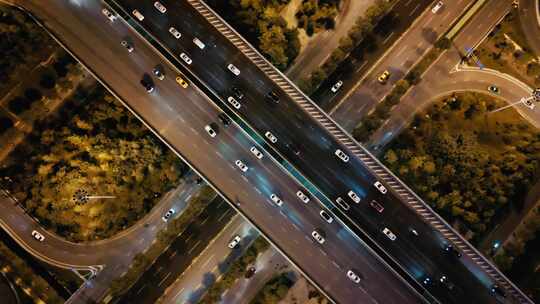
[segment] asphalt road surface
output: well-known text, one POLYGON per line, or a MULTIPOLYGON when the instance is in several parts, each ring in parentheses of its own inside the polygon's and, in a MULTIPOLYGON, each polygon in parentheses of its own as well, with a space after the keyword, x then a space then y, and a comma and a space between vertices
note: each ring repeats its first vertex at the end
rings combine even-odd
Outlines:
MULTIPOLYGON (((399 0, 394 6, 388 16, 381 20, 379 25, 374 32, 373 39, 367 39, 351 52, 349 56, 320 86, 311 96, 322 108, 328 111, 332 110, 339 102, 349 94, 375 65, 377 65, 379 58, 385 54, 402 35, 409 35, 408 32, 412 24, 433 2, 433 0, 399 0), (343 81, 342 87, 335 93, 331 91, 332 86, 340 80, 343 81), (376 50, 372 48, 374 44, 377 44, 376 50)), ((399 46, 404 45, 400 40, 399 46)))
MULTIPOLYGON (((419 110, 429 105, 438 97, 457 91, 478 91, 488 94, 488 86, 495 85, 500 89, 500 96, 509 102, 517 102, 522 98, 530 95, 532 88, 511 76, 495 71, 487 69, 481 69, 477 66, 469 68, 458 65, 466 47, 470 45, 477 45, 491 30, 510 8, 510 4, 506 1, 491 1, 488 6, 483 8, 454 40, 453 47, 442 55, 425 73, 421 82, 410 90, 402 99, 398 106, 393 109, 391 117, 371 138, 368 145, 386 145, 405 128, 414 115, 419 110)), ((533 125, 540 127, 540 108, 538 104, 533 110, 520 103, 514 107, 518 112, 533 125)))
POLYGON ((428 8, 413 25, 384 56, 363 80, 350 91, 343 92, 337 105, 330 111, 331 115, 345 130, 352 131, 361 119, 368 113, 391 91, 393 84, 404 76, 433 44, 440 35, 449 29, 454 20, 460 16, 468 6, 472 4, 474 0, 460 0, 450 5, 445 5, 435 15, 428 8), (390 72, 389 80, 384 84, 380 84, 377 79, 386 70, 390 72))
MULTIPOLYGON (((55 0, 45 2, 28 0, 19 2, 35 14, 81 59, 123 100, 127 101, 134 112, 141 113, 145 122, 199 170, 239 208, 301 268, 339 303, 373 302, 386 303, 418 303, 418 295, 412 291, 376 257, 357 240, 348 229, 338 221, 328 224, 319 215, 320 205, 313 197, 309 204, 300 203, 295 193, 302 187, 267 156, 259 160, 248 150, 255 145, 235 124, 225 127, 216 122, 220 112, 192 83, 187 90, 182 88, 173 79, 180 73, 170 66, 120 19, 110 22, 101 12, 102 6, 100 1, 90 0, 80 2, 55 0), (161 81, 154 78, 155 90, 149 95, 140 83, 143 73, 150 73, 157 64, 162 64, 166 78, 161 81), (367 280, 357 286, 344 275, 349 268, 358 269, 367 280), (328 237, 323 245, 316 244, 310 234, 316 228, 323 229, 328 237), (204 129, 205 124, 216 123, 219 134, 212 139, 204 129), (278 193, 285 203, 280 209, 270 201, 269 195, 273 192, 278 193), (249 168, 244 174, 235 164, 235 160, 242 160, 249 168), (134 46, 134 51, 130 53, 120 43, 125 38, 134 46)), ((88 291, 94 293, 95 300, 104 294, 105 285, 88 291)), ((212 41, 205 39, 207 50, 214 48, 212 41)))
MULTIPOLYGON (((332 200, 341 197, 349 204, 351 210, 342 210, 337 207, 332 210, 358 234, 377 243, 388 256, 384 256, 407 270, 418 282, 422 282, 428 277, 435 282, 444 275, 457 286, 452 290, 441 284, 434 284, 426 287, 442 302, 451 303, 470 301, 477 303, 492 303, 496 301, 490 291, 492 283, 487 275, 467 256, 456 260, 442 250, 449 242, 436 230, 421 220, 416 213, 401 202, 393 191, 383 195, 373 187, 376 177, 355 157, 345 164, 332 153, 341 145, 299 107, 284 96, 272 81, 263 74, 227 40, 185 1, 161 1, 168 9, 164 15, 154 8, 152 1, 137 2, 125 0, 120 2, 128 13, 137 8, 145 17, 141 24, 173 54, 186 53, 194 62, 185 66, 210 88, 223 100, 232 94, 231 89, 234 85, 243 91, 244 97, 240 100, 241 106, 236 113, 261 135, 269 131, 277 137, 277 142, 270 146, 289 161, 323 193, 332 200), (280 104, 274 104, 263 97, 270 91, 275 91, 281 98, 280 104), (364 202, 355 205, 346 195, 351 188, 364 202), (383 213, 376 212, 368 203, 375 199, 386 208, 383 213), (180 29, 183 38, 176 40, 168 31, 170 26, 180 29), (392 241, 381 232, 387 227, 397 235, 397 241, 392 241), (241 69, 241 74, 237 77, 226 68, 230 62, 241 69), (195 36, 208 46, 201 50, 191 41, 195 36), (412 228, 418 232, 418 237, 411 232, 412 228)), ((443 18, 427 17, 425 22, 429 23, 436 19, 448 22, 462 10, 457 10, 447 14, 447 10, 442 10, 443 18)), ((287 189, 279 188, 278 195, 287 189)))
POLYGON ((137 282, 122 299, 119 303, 155 303, 160 296, 191 263, 192 260, 200 254, 211 239, 225 227, 235 213, 221 198, 216 198, 200 215, 196 217, 166 250, 160 255, 152 266, 141 276, 137 282))

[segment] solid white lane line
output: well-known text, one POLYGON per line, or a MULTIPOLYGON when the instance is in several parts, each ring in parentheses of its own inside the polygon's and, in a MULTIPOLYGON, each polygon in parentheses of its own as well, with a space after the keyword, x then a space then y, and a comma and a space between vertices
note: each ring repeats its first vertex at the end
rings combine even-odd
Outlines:
POLYGON ((189 254, 201 243, 201 240, 198 240, 196 244, 188 251, 188 255, 189 254))
POLYGON ((171 272, 169 272, 158 284, 158 286, 162 286, 161 285, 171 274, 171 272))

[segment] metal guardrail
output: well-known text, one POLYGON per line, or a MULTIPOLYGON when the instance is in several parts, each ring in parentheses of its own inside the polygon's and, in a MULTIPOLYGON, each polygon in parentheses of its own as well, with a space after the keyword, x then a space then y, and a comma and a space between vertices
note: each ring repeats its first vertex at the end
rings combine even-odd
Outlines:
POLYGON ((264 57, 202 0, 185 0, 199 13, 276 84, 286 93, 344 146, 364 163, 379 179, 383 181, 412 209, 425 221, 440 232, 444 237, 450 241, 474 262, 482 270, 492 279, 493 283, 508 291, 519 303, 534 303, 487 259, 475 248, 458 233, 427 204, 387 168, 375 157, 355 140, 284 75, 271 64, 264 57))

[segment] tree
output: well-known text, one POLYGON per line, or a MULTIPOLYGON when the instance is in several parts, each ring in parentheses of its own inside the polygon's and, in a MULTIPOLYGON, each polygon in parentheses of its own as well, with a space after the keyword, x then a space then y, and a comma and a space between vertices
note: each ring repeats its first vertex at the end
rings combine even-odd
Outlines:
POLYGON ((52 71, 47 71, 45 72, 41 75, 40 84, 43 88, 47 89, 51 89, 55 86, 57 78, 56 74, 53 69, 52 71))
POLYGON ((1 117, 0 118, 0 134, 5 132, 6 130, 10 129, 13 125, 13 124, 12 120, 7 117, 3 116, 1 117))
POLYGON ((41 99, 42 98, 42 94, 41 91, 35 88, 27 88, 24 92, 25 97, 31 102, 33 102, 41 99))
POLYGON ((9 110, 18 115, 27 110, 30 109, 31 103, 32 103, 29 99, 25 97, 18 96, 8 101, 8 106, 9 110))
POLYGON ((436 41, 435 46, 436 48, 443 49, 448 49, 451 47, 452 43, 452 41, 446 37, 443 37, 436 41))

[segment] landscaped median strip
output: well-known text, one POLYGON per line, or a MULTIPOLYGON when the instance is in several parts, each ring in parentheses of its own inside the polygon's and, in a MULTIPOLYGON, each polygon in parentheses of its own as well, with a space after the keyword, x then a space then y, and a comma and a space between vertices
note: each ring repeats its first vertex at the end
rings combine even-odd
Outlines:
POLYGON ((270 244, 262 237, 258 237, 246 251, 243 255, 230 266, 229 270, 225 273, 210 287, 199 301, 198 304, 210 304, 219 303, 221 296, 225 290, 229 289, 235 282, 240 277, 244 276, 246 268, 256 260, 258 255, 259 255, 269 248, 270 244))
POLYGON ((183 212, 176 218, 171 221, 164 230, 157 232, 155 240, 149 248, 143 253, 139 253, 135 256, 131 265, 127 272, 123 274, 118 278, 113 281, 110 287, 110 292, 112 297, 120 296, 135 284, 139 278, 156 260, 186 228, 200 214, 205 210, 217 195, 209 186, 204 186, 198 194, 191 198, 183 212))

